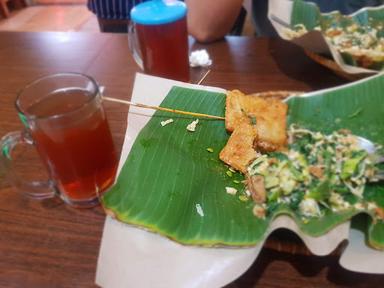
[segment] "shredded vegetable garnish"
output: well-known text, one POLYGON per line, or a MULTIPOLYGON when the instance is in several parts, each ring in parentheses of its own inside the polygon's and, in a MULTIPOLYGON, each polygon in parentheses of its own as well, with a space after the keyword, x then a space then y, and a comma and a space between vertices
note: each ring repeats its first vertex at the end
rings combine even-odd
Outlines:
MULTIPOLYGON (((262 215, 270 213, 280 204, 286 204, 299 213, 303 219, 311 217, 321 217, 327 209, 336 212, 354 208, 359 209, 363 207, 373 210, 377 208, 374 203, 366 203, 363 198, 363 194, 366 183, 375 181, 376 168, 370 155, 359 146, 358 138, 345 130, 341 130, 328 135, 319 132, 315 132, 292 125, 288 131, 289 149, 283 152, 271 152, 256 159, 248 168, 249 179, 262 177, 262 188, 259 180, 257 189, 265 194, 264 201, 258 201, 255 215, 262 215), (265 208, 265 213, 260 212, 265 208)), ((252 190, 252 186, 247 188, 252 190)))
POLYGON ((383 36, 384 31, 382 23, 375 25, 371 22, 370 25, 361 25, 354 23, 346 27, 336 26, 332 26, 325 31, 325 36, 336 48, 340 52, 349 54, 357 60, 361 58, 360 65, 367 68, 375 62, 380 62, 384 60, 384 40, 383 36))
POLYGON ((283 28, 282 30, 286 37, 287 37, 290 39, 292 39, 300 37, 309 32, 303 24, 297 24, 292 28, 294 29, 288 28, 283 28))

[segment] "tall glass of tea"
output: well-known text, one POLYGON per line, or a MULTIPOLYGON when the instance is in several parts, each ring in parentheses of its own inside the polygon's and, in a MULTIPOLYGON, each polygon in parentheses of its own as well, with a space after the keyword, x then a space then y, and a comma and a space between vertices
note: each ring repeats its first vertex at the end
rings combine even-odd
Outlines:
POLYGON ((113 184, 117 167, 117 157, 109 126, 102 104, 102 100, 97 83, 90 77, 82 74, 72 73, 63 73, 46 76, 35 81, 26 86, 17 96, 16 105, 19 115, 25 126, 24 131, 12 132, 4 136, 0 143, 2 150, 1 161, 8 173, 9 178, 14 186, 32 198, 43 199, 58 196, 67 203, 75 207, 91 207, 97 205, 100 194, 104 192, 113 184), (48 172, 49 178, 48 182, 28 181, 21 179, 13 162, 13 151, 16 145, 21 143, 30 144, 35 146, 42 161, 48 172))
POLYGON ((186 82, 189 81, 188 36, 186 18, 187 9, 185 4, 181 1, 154 0, 141 3, 131 10, 131 23, 128 30, 129 46, 135 60, 145 73, 186 82))

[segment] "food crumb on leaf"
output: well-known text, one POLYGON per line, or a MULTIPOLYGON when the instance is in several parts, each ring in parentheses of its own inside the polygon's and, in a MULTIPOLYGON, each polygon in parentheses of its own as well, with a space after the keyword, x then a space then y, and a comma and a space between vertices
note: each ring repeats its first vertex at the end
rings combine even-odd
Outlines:
POLYGON ((237 191, 238 190, 232 187, 225 187, 226 191, 226 193, 233 195, 236 195, 237 191))
POLYGON ((165 120, 160 122, 161 126, 163 126, 163 127, 175 121, 172 119, 167 119, 169 120, 165 120))
POLYGON ((196 210, 198 214, 202 217, 204 217, 204 213, 202 208, 200 204, 196 204, 196 210))
POLYGON ((196 127, 199 122, 199 120, 197 119, 193 121, 189 124, 188 125, 186 129, 191 132, 195 132, 196 131, 196 127))

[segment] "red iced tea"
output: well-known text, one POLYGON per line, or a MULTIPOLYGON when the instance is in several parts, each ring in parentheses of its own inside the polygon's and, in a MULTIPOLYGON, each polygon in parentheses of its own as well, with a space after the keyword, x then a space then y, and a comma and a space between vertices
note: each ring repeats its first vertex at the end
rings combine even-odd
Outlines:
POLYGON ((144 71, 149 74, 163 77, 188 82, 189 78, 188 41, 186 21, 185 17, 174 22, 158 25, 148 25, 136 24, 137 33, 141 49, 144 68, 144 71))
POLYGON ((91 101, 92 96, 89 92, 79 89, 66 89, 51 94, 29 107, 27 113, 37 117, 31 130, 33 139, 42 158, 46 164, 53 180, 63 195, 72 201, 79 201, 96 198, 98 193, 102 193, 113 183, 117 167, 117 157, 106 117, 103 110, 96 106, 102 104, 98 101, 91 101))

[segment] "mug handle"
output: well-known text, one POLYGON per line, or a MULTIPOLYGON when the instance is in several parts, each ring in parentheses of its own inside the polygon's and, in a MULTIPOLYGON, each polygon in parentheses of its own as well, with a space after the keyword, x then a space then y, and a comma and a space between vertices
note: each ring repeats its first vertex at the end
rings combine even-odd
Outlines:
POLYGON ((129 49, 135 61, 142 70, 144 70, 143 62, 137 37, 137 35, 134 22, 130 21, 128 25, 128 43, 129 49))
POLYGON ((31 145, 35 147, 34 143, 30 135, 27 130, 21 131, 11 132, 5 135, 0 141, 0 147, 1 151, 0 158, 0 165, 4 170, 7 177, 11 184, 18 190, 27 196, 39 200, 43 199, 52 198, 57 194, 57 192, 53 183, 52 180, 42 181, 33 181, 29 182, 22 179, 16 172, 13 166, 13 162, 12 153, 15 147, 19 144, 26 144, 31 145))

